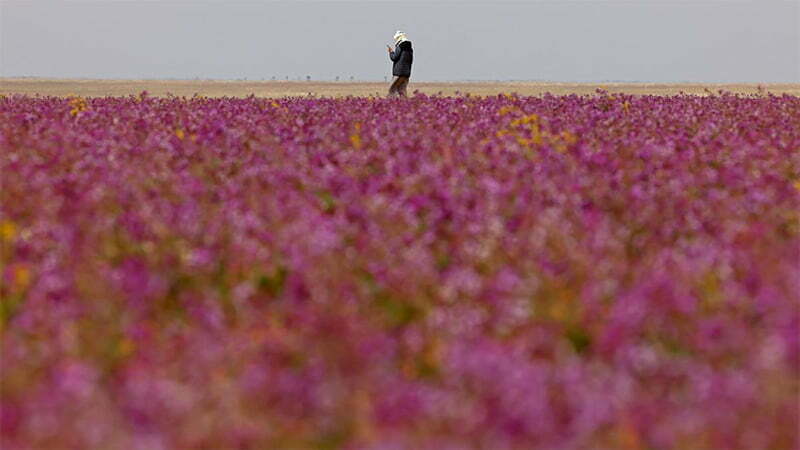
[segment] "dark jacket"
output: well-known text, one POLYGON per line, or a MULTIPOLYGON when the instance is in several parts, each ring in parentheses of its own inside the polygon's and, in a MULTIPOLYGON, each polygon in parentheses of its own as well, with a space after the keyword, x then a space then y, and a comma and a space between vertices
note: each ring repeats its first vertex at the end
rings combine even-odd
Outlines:
POLYGON ((389 53, 389 57, 393 63, 393 68, 392 72, 393 76, 410 77, 413 60, 413 49, 410 41, 404 41, 396 45, 395 50, 389 53))

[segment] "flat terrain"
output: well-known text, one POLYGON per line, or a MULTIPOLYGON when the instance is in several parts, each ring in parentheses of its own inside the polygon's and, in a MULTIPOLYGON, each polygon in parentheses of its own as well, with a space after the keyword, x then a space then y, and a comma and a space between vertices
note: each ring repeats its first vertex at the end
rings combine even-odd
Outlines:
MULTIPOLYGON (((195 94, 212 97, 243 97, 253 95, 260 97, 306 96, 310 95, 331 97, 384 95, 388 87, 386 82, 317 82, 295 81, 143 80, 93 80, 71 79, 3 78, 0 82, 0 94, 20 94, 52 96, 123 96, 148 91, 151 95, 162 96, 170 94, 178 96, 191 96, 195 94)), ((646 95, 670 95, 682 93, 704 95, 722 90, 742 94, 756 94, 761 91, 776 94, 788 94, 800 96, 800 83, 785 84, 677 84, 625 83, 578 83, 530 82, 415 82, 411 79, 410 92, 417 90, 423 93, 452 95, 458 92, 484 96, 502 93, 517 93, 521 95, 560 94, 593 94, 598 87, 610 92, 646 95)))

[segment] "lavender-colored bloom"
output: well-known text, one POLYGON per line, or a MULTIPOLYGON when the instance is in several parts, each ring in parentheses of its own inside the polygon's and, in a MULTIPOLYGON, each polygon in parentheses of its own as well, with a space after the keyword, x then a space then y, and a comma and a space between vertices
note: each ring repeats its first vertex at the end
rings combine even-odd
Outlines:
POLYGON ((138 96, 98 98, 0 97, 0 377, 0 440, 5 448, 539 448, 796 448, 800 359, 800 152, 800 100, 790 96, 613 96, 602 90, 594 96, 411 97, 405 101, 365 98, 216 99, 138 96))

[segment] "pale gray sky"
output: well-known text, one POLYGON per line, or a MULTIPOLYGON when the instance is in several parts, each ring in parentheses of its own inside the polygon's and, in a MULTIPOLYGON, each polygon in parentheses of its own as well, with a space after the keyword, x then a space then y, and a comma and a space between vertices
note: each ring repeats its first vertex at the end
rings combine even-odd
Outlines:
POLYGON ((496 2, 436 1, 418 2, 360 1, 103 1, 1 0, 0 5, 0 76, 119 78, 177 78, 262 79, 311 76, 316 80, 354 77, 361 80, 380 80, 391 71, 385 48, 396 28, 406 30, 415 47, 414 80, 499 80, 707 82, 800 82, 800 1, 712 1, 514 1, 496 2))

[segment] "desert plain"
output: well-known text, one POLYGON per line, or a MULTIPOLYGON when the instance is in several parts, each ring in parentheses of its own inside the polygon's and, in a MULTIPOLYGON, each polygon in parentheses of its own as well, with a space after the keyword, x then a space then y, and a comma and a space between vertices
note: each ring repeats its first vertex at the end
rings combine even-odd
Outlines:
MULTIPOLYGON (((86 79, 11 78, 1 78, 0 83, 0 94, 7 95, 16 94, 50 96, 79 96, 94 97, 135 95, 145 91, 154 96, 188 96, 198 95, 210 97, 286 97, 309 96, 332 97, 361 96, 384 96, 388 88, 388 83, 382 82, 268 81, 186 80, 112 80, 86 79)), ((481 96, 489 96, 504 93, 515 93, 525 96, 536 96, 548 93, 559 95, 577 94, 581 95, 594 94, 598 88, 613 93, 622 93, 640 95, 674 95, 682 93, 701 96, 715 94, 721 91, 745 95, 770 93, 776 95, 786 94, 800 96, 800 83, 767 84, 751 83, 730 84, 708 83, 582 83, 518 81, 508 82, 491 81, 471 82, 417 82, 412 78, 408 93, 417 91, 429 95, 437 94, 448 95, 467 94, 481 96)))

